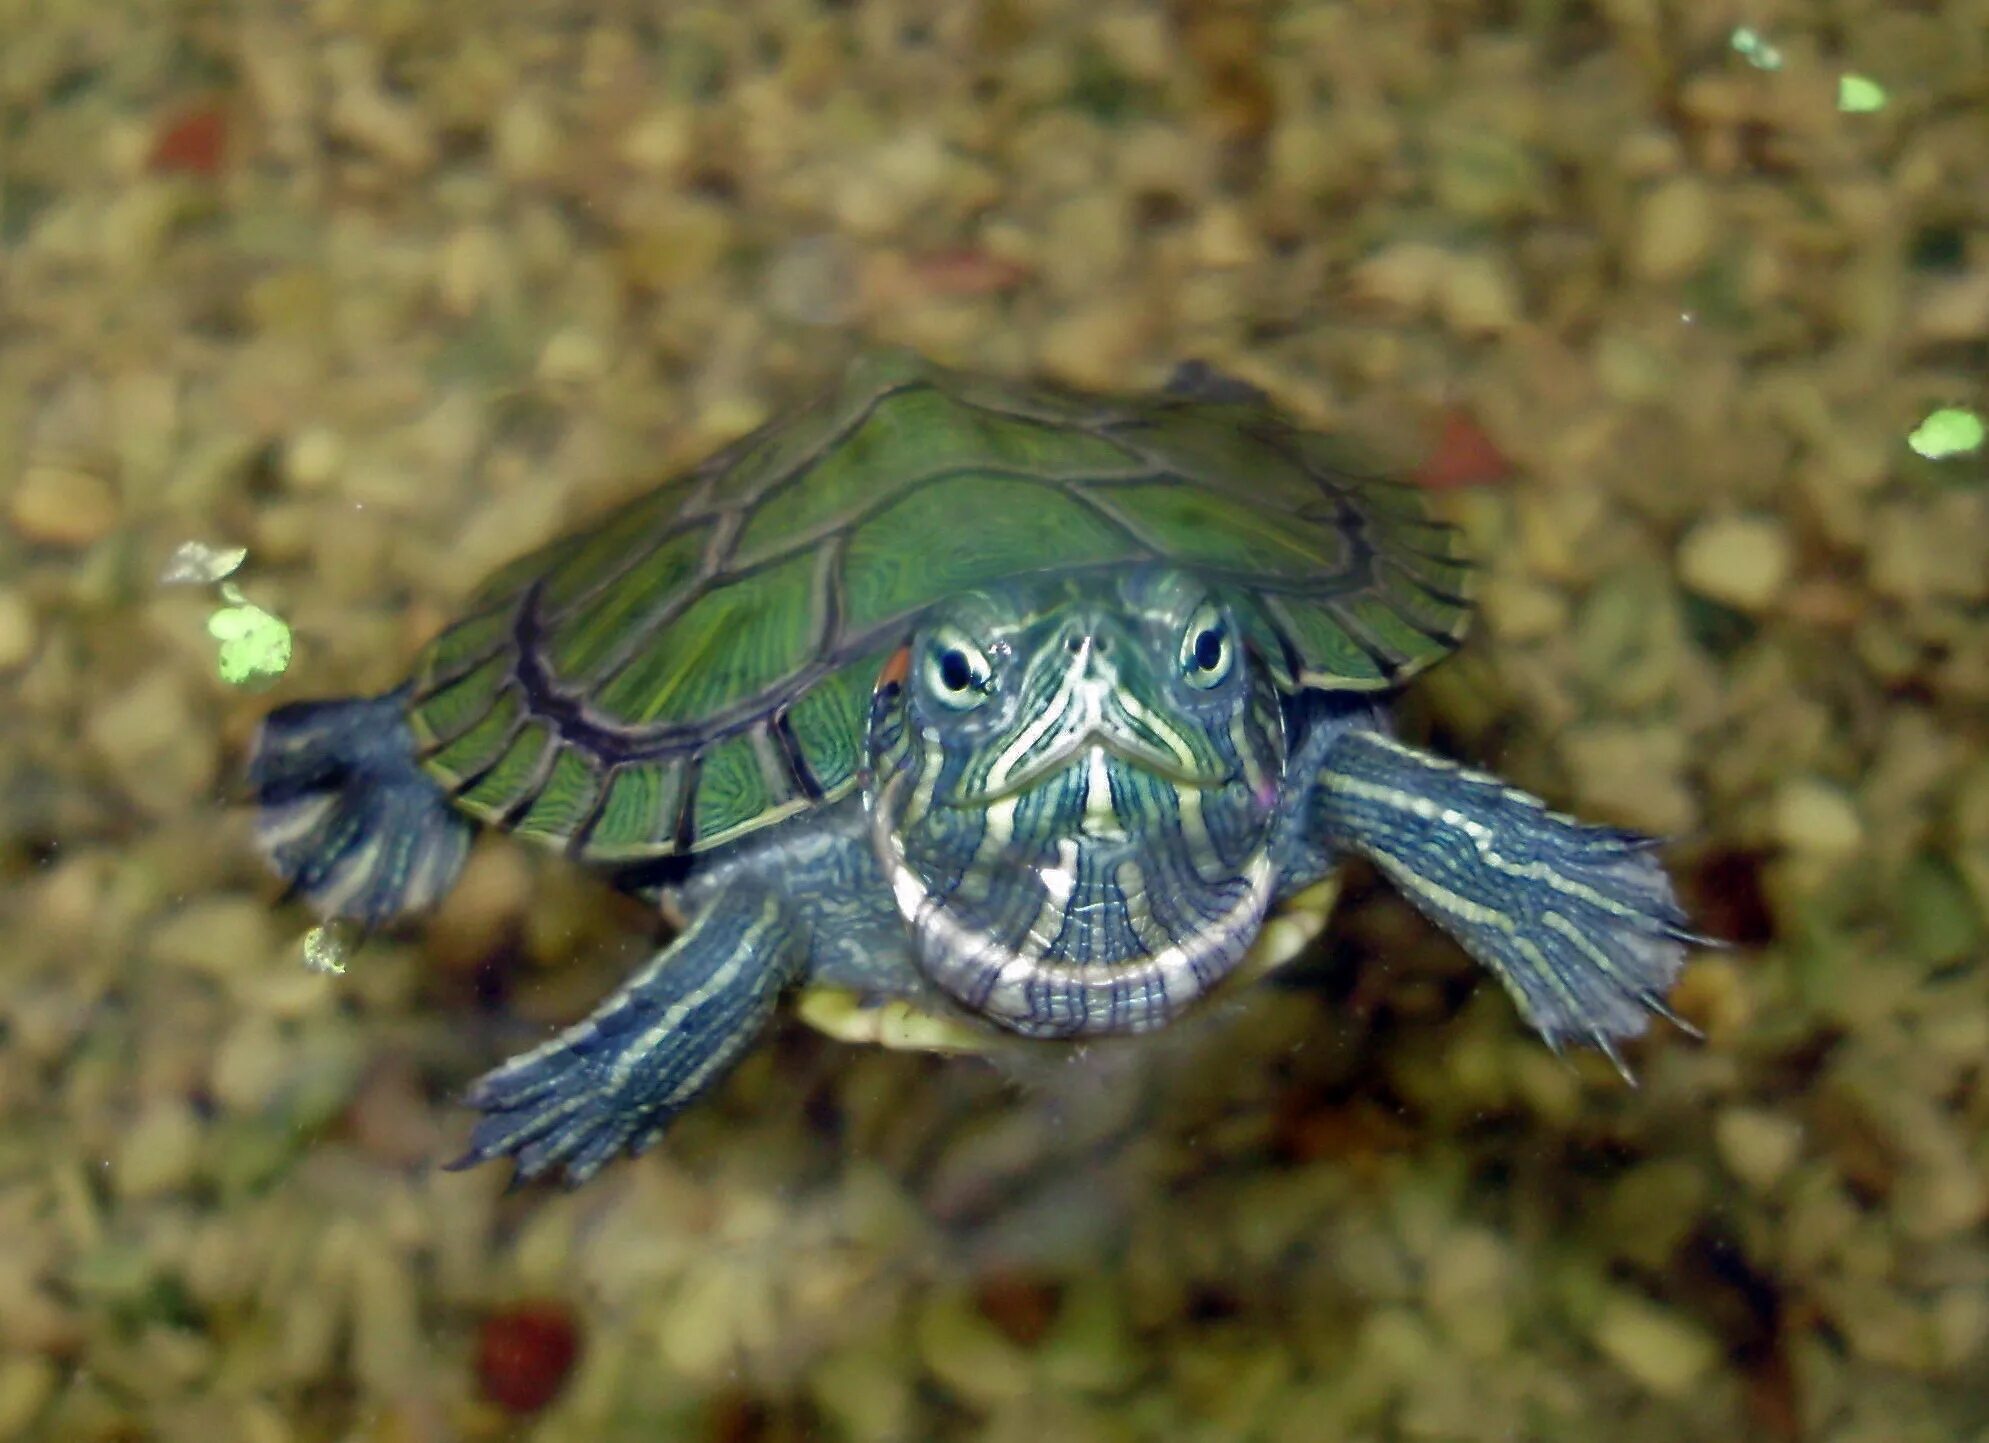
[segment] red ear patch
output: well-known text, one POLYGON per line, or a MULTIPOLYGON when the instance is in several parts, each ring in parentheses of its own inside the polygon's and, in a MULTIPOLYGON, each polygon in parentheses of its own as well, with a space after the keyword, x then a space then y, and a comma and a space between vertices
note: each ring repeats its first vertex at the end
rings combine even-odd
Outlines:
POLYGON ((882 668, 876 683, 876 689, 880 690, 889 685, 903 685, 909 675, 909 646, 904 646, 893 652, 882 668))

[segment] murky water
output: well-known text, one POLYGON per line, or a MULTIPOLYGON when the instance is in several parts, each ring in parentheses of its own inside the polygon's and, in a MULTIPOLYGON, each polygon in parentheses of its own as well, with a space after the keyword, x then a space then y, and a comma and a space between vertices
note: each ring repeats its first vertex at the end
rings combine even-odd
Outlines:
POLYGON ((1795 6, 916 3, 113 5, 0 5, 0 1439, 902 1439, 1965 1439, 1989 1436, 1989 973, 1989 471, 1974 418, 1989 408, 1989 20, 1979 4, 1795 6), (311 919, 260 871, 238 800, 245 743, 279 700, 385 689, 491 568, 812 394, 866 338, 906 343, 951 363, 1130 390, 1196 355, 1265 387, 1308 422, 1393 436, 1487 563, 1480 626, 1404 705, 1405 727, 1585 815, 1661 833, 1695 915, 1737 946, 1695 959, 1671 1001, 1704 1039, 1662 1028, 1631 1050, 1635 1092, 1594 1056, 1552 1057, 1475 967, 1358 872, 1326 943, 1270 984, 1150 1045, 991 1063, 844 1047, 791 1022, 657 1149, 575 1191, 505 1189, 500 1168, 442 1172, 467 1141, 466 1083, 593 1005, 655 939, 645 910, 552 859, 489 840, 430 924, 307 966, 311 919))

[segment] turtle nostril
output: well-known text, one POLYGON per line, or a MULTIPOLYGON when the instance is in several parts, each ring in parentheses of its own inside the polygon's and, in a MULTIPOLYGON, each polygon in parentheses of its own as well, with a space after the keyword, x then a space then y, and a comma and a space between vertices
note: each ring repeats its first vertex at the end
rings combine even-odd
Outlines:
POLYGON ((1074 656, 1081 654, 1084 648, 1084 639, 1081 634, 1073 632, 1066 637, 1063 648, 1070 654, 1074 656))

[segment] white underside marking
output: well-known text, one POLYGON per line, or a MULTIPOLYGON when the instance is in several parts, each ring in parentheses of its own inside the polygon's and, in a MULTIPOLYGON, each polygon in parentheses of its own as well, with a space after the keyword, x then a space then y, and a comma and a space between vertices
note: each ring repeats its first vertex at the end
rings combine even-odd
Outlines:
MULTIPOLYGON (((1023 947, 1013 950, 988 931, 967 926, 934 901, 904 855, 903 842, 894 825, 895 794, 903 780, 902 772, 884 785, 872 814, 873 844, 886 869, 896 906, 916 938, 918 960, 929 977, 957 1000, 1020 1029, 1045 1021, 1027 997, 1031 983, 1078 1002, 1077 1014, 1088 1022, 1093 1014, 1083 1004, 1085 993, 1109 994, 1115 987, 1122 996, 1165 998, 1166 1010, 1152 1008, 1106 1021, 1115 1030, 1147 1030, 1162 1025, 1181 1007, 1198 998, 1237 965, 1258 929, 1275 889, 1277 870, 1267 851, 1258 851, 1244 867, 1245 889, 1233 904, 1185 942, 1175 942, 1134 963, 1078 963, 1045 961, 1044 952, 1054 939, 1040 934, 1041 910, 1023 947), (996 969, 992 988, 982 997, 990 968, 996 969)), ((1045 894, 1045 908, 1062 914, 1053 896, 1045 894)), ((1081 1023, 1071 1031, 1105 1031, 1081 1023)))
POLYGON ((290 845, 314 830, 337 801, 337 796, 328 792, 308 796, 296 801, 262 808, 256 819, 255 833, 263 850, 268 854, 290 845))
MULTIPOLYGON (((1030 983, 1046 984, 1051 991, 1067 993, 1117 988, 1165 995, 1172 1009, 1197 999, 1233 967, 1245 949, 1242 939, 1254 934, 1269 903, 1276 874, 1268 855, 1259 854, 1245 871, 1246 890, 1232 906, 1187 942, 1176 942, 1136 964, 1045 962, 1041 950, 1010 951, 986 932, 968 928, 943 911, 932 909, 915 923, 926 942, 925 958, 972 959, 963 982, 979 982, 978 971, 999 955, 997 978, 982 1007, 991 1015, 1017 1022, 1037 1020, 1026 993, 1030 983), (1220 970, 1204 973, 1204 965, 1216 958, 1226 945, 1236 953, 1220 970)), ((963 990, 944 968, 933 979, 959 996, 963 990)), ((1130 1026, 1135 1030, 1161 1025, 1167 1017, 1132 1018, 1130 1026)))
POLYGON ((340 859, 334 875, 336 884, 315 894, 314 904, 328 916, 343 916, 347 905, 370 881, 386 839, 376 837, 368 842, 359 850, 340 859))
POLYGON ((1002 797, 983 810, 983 835, 967 870, 970 874, 984 870, 1006 850, 1013 835, 1015 816, 1023 794, 1017 793, 1002 797))
POLYGON ((1059 855, 1057 864, 1037 869, 1037 875, 1044 888, 1059 908, 1066 906, 1075 886, 1078 854, 1078 846, 1074 840, 1066 838, 1058 842, 1059 855))

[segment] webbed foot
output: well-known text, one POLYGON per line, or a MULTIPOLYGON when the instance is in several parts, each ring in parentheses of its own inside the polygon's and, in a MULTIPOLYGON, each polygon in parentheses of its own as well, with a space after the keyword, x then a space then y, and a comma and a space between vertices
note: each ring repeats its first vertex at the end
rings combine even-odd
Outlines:
POLYGON ((1415 907, 1496 974, 1529 1022, 1556 1048, 1569 1039, 1588 1041, 1607 1053, 1627 1078, 1613 1040, 1642 1034, 1652 1013, 1676 1020, 1663 1001, 1691 945, 1711 942, 1692 931, 1649 837, 1624 829, 1589 825, 1549 810, 1541 801, 1494 778, 1411 749, 1378 732, 1356 729, 1333 742, 1320 773, 1321 806, 1332 841, 1368 855, 1415 907))
POLYGON ((255 828, 258 845, 271 867, 323 917, 351 919, 370 929, 427 911, 455 882, 467 855, 474 827, 416 761, 416 742, 405 718, 405 688, 381 696, 294 703, 272 712, 259 728, 248 766, 248 780, 256 802, 255 828))
POLYGON ((655 1141, 674 1117, 727 1073, 755 1041, 799 962, 795 932, 777 898, 766 892, 723 893, 676 939, 590 1015, 541 1046, 511 1059, 475 1082, 464 1100, 485 1114, 476 1122, 468 1151, 447 1166, 454 1171, 507 1155, 515 1160, 514 1185, 554 1172, 575 1187, 623 1152, 638 1153, 655 1141))

